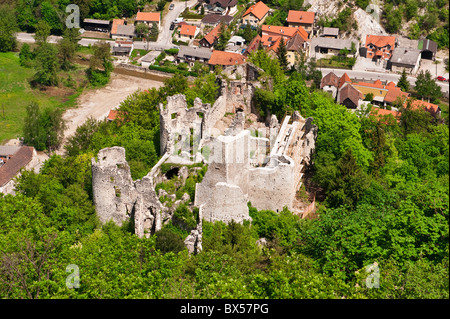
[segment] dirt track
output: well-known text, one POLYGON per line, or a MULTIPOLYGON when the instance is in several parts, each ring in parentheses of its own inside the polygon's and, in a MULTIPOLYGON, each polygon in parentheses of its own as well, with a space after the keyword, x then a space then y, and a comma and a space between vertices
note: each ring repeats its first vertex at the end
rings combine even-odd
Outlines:
MULTIPOLYGON (((143 90, 151 88, 159 88, 164 84, 159 81, 113 73, 111 73, 111 79, 109 84, 105 87, 98 89, 85 91, 78 99, 78 108, 70 109, 65 112, 63 117, 67 122, 67 127, 64 134, 65 139, 75 133, 77 127, 85 122, 90 117, 99 120, 106 118, 110 110, 110 109, 118 107, 120 103, 130 95, 139 89, 143 90)), ((62 149, 60 151, 56 153, 62 153, 62 149)))

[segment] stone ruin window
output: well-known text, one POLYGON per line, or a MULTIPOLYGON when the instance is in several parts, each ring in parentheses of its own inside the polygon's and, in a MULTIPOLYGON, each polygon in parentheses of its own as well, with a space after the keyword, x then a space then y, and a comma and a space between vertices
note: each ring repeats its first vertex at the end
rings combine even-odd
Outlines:
POLYGON ((177 117, 177 113, 172 113, 171 115, 171 119, 176 119, 177 117))
POLYGON ((121 197, 121 191, 119 187, 115 186, 114 185, 115 196, 119 198, 121 197))

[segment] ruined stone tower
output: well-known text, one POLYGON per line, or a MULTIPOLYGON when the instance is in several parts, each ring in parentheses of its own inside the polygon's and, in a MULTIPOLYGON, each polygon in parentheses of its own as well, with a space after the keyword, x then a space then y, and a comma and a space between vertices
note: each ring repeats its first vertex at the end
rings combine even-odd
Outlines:
POLYGON ((145 234, 148 236, 161 228, 161 215, 163 208, 155 192, 151 176, 147 175, 140 180, 133 181, 131 177, 130 169, 125 157, 125 149, 117 146, 100 150, 97 157, 98 161, 94 158, 91 159, 92 168, 93 199, 99 219, 102 224, 111 220, 121 226, 123 222, 131 219, 135 227, 135 232, 140 238, 145 234))

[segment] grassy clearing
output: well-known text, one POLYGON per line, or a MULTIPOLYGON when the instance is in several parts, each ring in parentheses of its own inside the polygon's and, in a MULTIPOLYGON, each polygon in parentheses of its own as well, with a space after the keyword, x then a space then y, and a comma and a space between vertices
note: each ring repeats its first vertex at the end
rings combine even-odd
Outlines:
MULTIPOLYGON (((43 91, 31 88, 28 81, 31 76, 36 72, 33 69, 21 67, 19 63, 18 53, 8 52, 6 53, 0 53, 0 144, 3 144, 6 140, 19 137, 22 131, 24 118, 26 113, 26 108, 31 102, 36 101, 41 108, 48 107, 54 108, 59 107, 65 108, 74 107, 76 104, 76 99, 82 91, 65 87, 53 88, 43 91)), ((75 71, 73 77, 76 78, 75 71)))

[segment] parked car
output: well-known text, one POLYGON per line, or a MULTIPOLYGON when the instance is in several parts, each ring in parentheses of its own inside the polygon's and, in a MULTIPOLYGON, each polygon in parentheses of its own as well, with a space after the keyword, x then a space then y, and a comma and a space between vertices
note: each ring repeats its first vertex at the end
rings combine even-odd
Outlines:
POLYGON ((174 4, 172 3, 171 5, 170 3, 169 10, 173 10, 174 8, 174 4))
POLYGON ((175 28, 175 24, 171 23, 173 24, 171 24, 169 29, 172 30, 175 28))
POLYGON ((447 79, 441 76, 438 76, 437 79, 439 81, 447 81, 447 79))

